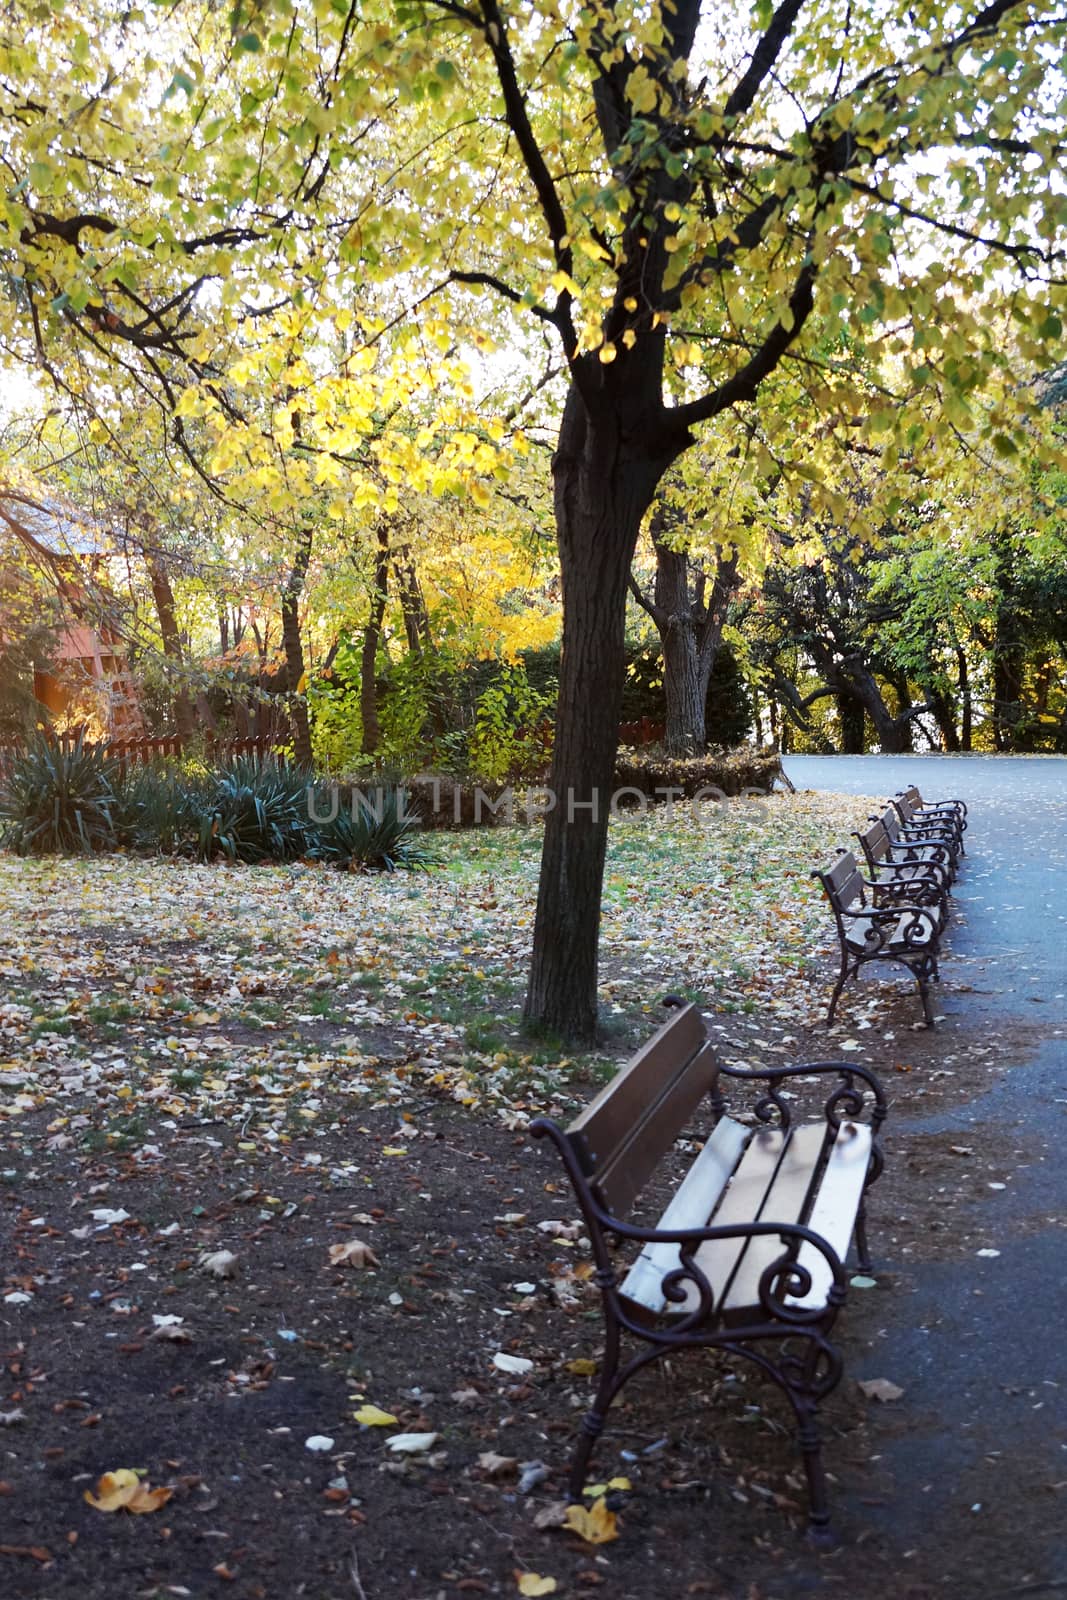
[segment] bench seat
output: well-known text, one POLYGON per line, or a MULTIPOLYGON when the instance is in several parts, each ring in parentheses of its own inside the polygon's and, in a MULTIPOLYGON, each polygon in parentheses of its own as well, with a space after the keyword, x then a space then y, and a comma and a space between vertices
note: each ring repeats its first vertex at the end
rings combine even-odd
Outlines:
MULTIPOLYGON (((848 1121, 828 1140, 826 1123, 806 1124, 790 1131, 751 1129, 724 1116, 695 1160, 671 1202, 655 1225, 656 1232, 765 1219, 810 1225, 843 1261, 853 1233, 871 1155, 871 1129, 848 1121)), ((746 1314, 758 1308, 760 1275, 782 1255, 781 1239, 770 1234, 751 1238, 713 1240, 700 1245, 693 1259, 710 1284, 718 1316, 746 1314)), ((675 1241, 646 1244, 622 1284, 620 1294, 655 1315, 690 1315, 700 1304, 696 1285, 690 1280, 683 1299, 670 1302, 663 1291, 664 1276, 682 1269, 681 1248, 675 1241)), ((808 1309, 825 1308, 833 1279, 824 1255, 805 1242, 799 1250, 798 1263, 812 1273, 812 1286, 804 1296, 787 1296, 788 1302, 808 1309)))

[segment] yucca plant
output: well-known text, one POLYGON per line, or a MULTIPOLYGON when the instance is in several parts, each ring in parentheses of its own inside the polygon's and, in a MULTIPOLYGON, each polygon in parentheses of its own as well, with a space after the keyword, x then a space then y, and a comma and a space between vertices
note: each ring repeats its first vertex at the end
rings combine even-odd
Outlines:
POLYGON ((177 855, 188 855, 196 852, 201 818, 213 799, 214 787, 206 777, 183 773, 180 769, 151 766, 127 767, 116 786, 115 827, 119 843, 132 850, 177 855))
POLYGON ((371 804, 341 807, 330 821, 315 824, 316 836, 308 851, 312 857, 344 870, 374 869, 391 871, 401 868, 416 869, 428 866, 433 858, 422 842, 417 819, 402 811, 397 790, 377 790, 371 804))
POLYGON ((17 756, 0 782, 0 844, 21 854, 86 854, 114 849, 117 841, 114 823, 116 768, 99 747, 86 744, 82 736, 71 747, 64 747, 52 736, 42 733, 35 735, 23 753, 17 756))
POLYGON ((265 860, 284 861, 303 855, 308 847, 310 822, 307 807, 307 775, 302 768, 272 760, 258 764, 248 757, 235 758, 216 777, 200 807, 197 832, 197 852, 201 860, 210 860, 221 854, 229 860, 254 864, 265 860))

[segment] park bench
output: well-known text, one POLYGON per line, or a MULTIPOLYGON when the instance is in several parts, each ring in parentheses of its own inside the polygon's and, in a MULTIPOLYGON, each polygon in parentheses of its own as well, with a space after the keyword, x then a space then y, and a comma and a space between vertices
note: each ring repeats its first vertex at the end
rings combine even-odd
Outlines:
POLYGON ((829 1515, 816 1408, 842 1377, 842 1356, 828 1338, 846 1295, 845 1255, 855 1236, 861 1270, 868 1271, 864 1194, 882 1168, 877 1134, 886 1111, 884 1092, 870 1070, 835 1062, 747 1071, 722 1065, 713 1051, 699 1010, 689 1004, 669 1020, 566 1129, 547 1117, 534 1120, 530 1134, 556 1143, 585 1221, 605 1318, 605 1347, 596 1396, 583 1421, 569 1480, 570 1501, 580 1504, 592 1448, 603 1430, 610 1405, 631 1377, 655 1361, 694 1347, 716 1348, 751 1361, 783 1390, 794 1411, 808 1486, 810 1530, 825 1538, 829 1515), (676 1142, 703 1102, 711 1119, 710 1132, 658 1218, 647 1191, 663 1191, 676 1142), (795 1122, 793 1088, 804 1079, 833 1079, 818 1121, 795 1122), (723 1088, 737 1081, 761 1089, 746 1121, 726 1113, 723 1088))
POLYGON ((953 865, 948 846, 942 843, 908 843, 895 827, 896 813, 891 811, 870 819, 867 829, 852 834, 858 842, 870 875, 869 883, 875 904, 911 901, 921 905, 938 905, 944 913, 953 877, 953 865))
POLYGON ((952 880, 957 874, 961 845, 957 831, 950 825, 931 828, 902 822, 895 803, 888 803, 877 820, 870 817, 869 821, 881 820, 892 846, 897 849, 915 851, 929 862, 937 862, 946 867, 952 880))
POLYGON ((968 825, 967 805, 960 799, 929 803, 923 802, 918 787, 911 785, 894 796, 892 803, 903 826, 931 830, 942 829, 952 834, 958 856, 964 854, 963 835, 968 825))
POLYGON ((840 995, 847 980, 857 974, 861 966, 872 961, 890 961, 907 967, 916 980, 927 1025, 932 1023, 929 1001, 929 981, 938 977, 938 954, 943 915, 939 907, 896 901, 881 905, 860 871, 853 853, 842 850, 831 864, 815 871, 833 911, 840 948, 840 968, 826 1020, 832 1024, 840 995))

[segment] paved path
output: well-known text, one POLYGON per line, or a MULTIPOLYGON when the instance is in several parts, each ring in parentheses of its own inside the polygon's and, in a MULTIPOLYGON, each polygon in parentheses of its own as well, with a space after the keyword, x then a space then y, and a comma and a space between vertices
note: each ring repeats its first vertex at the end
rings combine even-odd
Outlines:
POLYGON ((954 973, 963 965, 972 990, 939 997, 947 1051, 988 1027, 1022 1024, 1031 1043, 1011 1051, 999 1084, 943 1113, 909 1117, 897 1099, 888 1146, 905 1134, 953 1134, 979 1158, 1002 1157, 1015 1174, 981 1204, 979 1223, 997 1239, 1001 1255, 981 1258, 966 1242, 948 1263, 887 1262, 915 1292, 877 1295, 876 1351, 859 1377, 889 1375, 907 1387, 892 1434, 881 1440, 893 1488, 876 1517, 900 1544, 929 1552, 942 1533, 957 1542, 969 1517, 975 1543, 1018 1539, 1020 1576, 1036 1573, 1033 1595, 1067 1589, 1067 1130, 1067 758, 805 757, 788 757, 783 765, 795 787, 884 796, 915 780, 926 798, 963 797, 972 811, 966 861, 958 883, 950 959, 954 973), (1022 1525, 1003 1525, 1023 1478, 1038 1487, 1022 1525))

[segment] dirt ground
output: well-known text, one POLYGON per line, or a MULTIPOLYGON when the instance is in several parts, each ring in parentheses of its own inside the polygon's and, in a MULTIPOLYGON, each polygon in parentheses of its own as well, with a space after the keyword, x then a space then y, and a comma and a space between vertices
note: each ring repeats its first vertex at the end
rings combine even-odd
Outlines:
MULTIPOLYGON (((294 1121, 271 1143, 206 1114, 180 1116, 124 1142, 112 1116, 105 1140, 58 1134, 45 1107, 2 1125, 0 1237, 5 1273, 0 1319, 0 1593, 18 1600, 131 1600, 135 1597, 231 1595, 246 1600, 448 1600, 463 1594, 516 1595, 524 1574, 556 1579, 556 1594, 646 1600, 666 1594, 761 1600, 820 1594, 917 1600, 1047 1592, 1029 1576, 1015 1536, 1027 1517, 1051 1514, 1050 1488, 988 1471, 998 1517, 978 1535, 904 1554, 885 1530, 880 1445, 894 1430, 893 1405, 876 1406, 847 1374, 877 1345, 882 1298, 907 1291, 907 1264, 981 1246, 978 1196, 1001 1172, 947 1135, 887 1136, 888 1168, 870 1203, 874 1254, 883 1240, 901 1269, 852 1294, 840 1325, 847 1377, 824 1411, 828 1466, 839 1487, 838 1550, 818 1555, 803 1542, 800 1462, 778 1397, 756 1378, 699 1353, 637 1380, 614 1411, 596 1463, 617 1512, 617 1539, 595 1546, 552 1524, 598 1351, 599 1309, 576 1228, 574 1204, 551 1153, 493 1115, 428 1094, 399 1108, 327 1093, 311 1127, 294 1121), (85 1500, 103 1474, 122 1467, 173 1493, 150 1514, 103 1513, 85 1500), (417 1454, 395 1454, 386 1441, 404 1433, 437 1435, 417 1454), (366 1244, 349 1264, 331 1264, 331 1246, 366 1244), (518 1372, 501 1370, 500 1355, 533 1364, 518 1372), (367 1405, 395 1421, 357 1421, 367 1405)), ((960 1019, 932 1033, 914 1031, 915 1001, 901 983, 851 1047, 882 1074, 896 1104, 946 1106, 995 1077, 1002 1056, 988 1030, 970 1037, 960 1019)), ((727 1057, 755 1060, 771 1024, 758 1014, 712 1017, 727 1057)), ((772 1061, 826 1059, 851 1034, 802 1029, 772 1061)), ((571 1104, 595 1086, 578 1080, 565 1091, 571 1104)), ((620 1056, 637 1040, 615 1038, 620 1056)))

